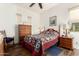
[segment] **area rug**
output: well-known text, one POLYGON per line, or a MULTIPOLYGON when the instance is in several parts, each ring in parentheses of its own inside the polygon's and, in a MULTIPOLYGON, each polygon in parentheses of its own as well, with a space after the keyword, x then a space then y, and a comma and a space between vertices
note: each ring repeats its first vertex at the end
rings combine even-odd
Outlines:
POLYGON ((47 51, 47 55, 50 56, 58 56, 62 51, 62 49, 56 46, 54 46, 50 47, 47 51))

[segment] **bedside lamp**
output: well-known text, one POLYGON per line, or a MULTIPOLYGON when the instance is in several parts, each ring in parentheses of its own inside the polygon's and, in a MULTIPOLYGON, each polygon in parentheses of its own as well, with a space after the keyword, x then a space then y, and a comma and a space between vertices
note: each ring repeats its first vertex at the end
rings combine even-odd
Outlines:
POLYGON ((70 33, 71 26, 68 24, 66 24, 66 37, 68 37, 70 33))

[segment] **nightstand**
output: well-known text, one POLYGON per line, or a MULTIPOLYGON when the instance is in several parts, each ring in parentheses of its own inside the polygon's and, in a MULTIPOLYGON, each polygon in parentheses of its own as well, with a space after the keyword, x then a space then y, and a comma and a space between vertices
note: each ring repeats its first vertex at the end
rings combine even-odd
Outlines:
POLYGON ((72 38, 64 37, 60 37, 59 40, 59 47, 66 48, 72 50, 73 49, 72 38))

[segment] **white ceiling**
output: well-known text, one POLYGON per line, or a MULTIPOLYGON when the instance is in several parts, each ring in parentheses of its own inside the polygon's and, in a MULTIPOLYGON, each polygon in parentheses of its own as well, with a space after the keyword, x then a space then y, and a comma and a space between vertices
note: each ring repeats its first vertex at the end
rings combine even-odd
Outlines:
POLYGON ((40 9, 39 5, 38 4, 38 3, 35 4, 31 7, 29 7, 31 3, 17 3, 16 5, 20 6, 29 10, 33 11, 34 12, 41 13, 45 11, 49 10, 49 11, 55 7, 56 8, 58 8, 63 9, 61 8, 66 9, 67 9, 77 6, 79 6, 79 3, 42 3, 43 9, 40 9))
POLYGON ((34 12, 40 13, 44 11, 46 11, 55 6, 59 4, 57 3, 42 3, 43 8, 41 10, 37 2, 36 4, 35 4, 31 7, 29 7, 31 3, 19 3, 16 5, 22 6, 20 7, 26 8, 34 12))

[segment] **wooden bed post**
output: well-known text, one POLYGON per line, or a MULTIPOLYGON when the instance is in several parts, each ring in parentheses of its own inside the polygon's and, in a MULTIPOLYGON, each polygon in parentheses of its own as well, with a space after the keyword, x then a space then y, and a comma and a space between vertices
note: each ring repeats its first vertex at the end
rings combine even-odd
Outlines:
POLYGON ((59 25, 59 37, 60 35, 60 23, 59 25))

